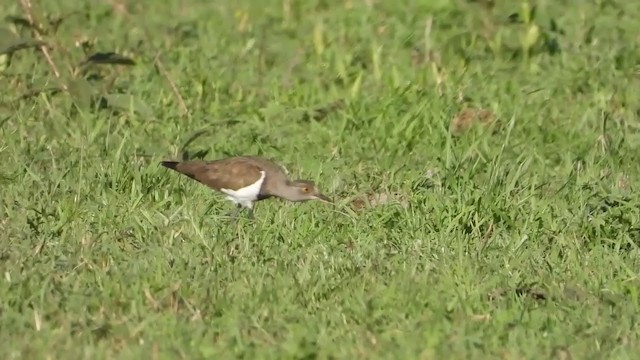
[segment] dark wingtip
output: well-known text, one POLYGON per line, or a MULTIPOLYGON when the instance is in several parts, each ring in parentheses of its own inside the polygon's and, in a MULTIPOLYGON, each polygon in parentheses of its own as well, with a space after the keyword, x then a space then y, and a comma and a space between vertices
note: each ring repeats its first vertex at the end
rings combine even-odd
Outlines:
POLYGON ((161 165, 167 168, 175 170, 179 162, 175 161, 161 161, 161 165))

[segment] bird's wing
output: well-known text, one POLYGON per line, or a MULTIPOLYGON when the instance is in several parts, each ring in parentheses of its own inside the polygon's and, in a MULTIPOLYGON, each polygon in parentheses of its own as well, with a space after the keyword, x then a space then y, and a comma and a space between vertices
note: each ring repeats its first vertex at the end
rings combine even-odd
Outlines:
POLYGON ((176 168, 176 170, 216 190, 223 189, 232 189, 234 190, 248 186, 256 182, 261 176, 262 168, 255 164, 249 162, 237 161, 234 164, 224 160, 205 162, 199 161, 195 162, 181 162, 176 168))

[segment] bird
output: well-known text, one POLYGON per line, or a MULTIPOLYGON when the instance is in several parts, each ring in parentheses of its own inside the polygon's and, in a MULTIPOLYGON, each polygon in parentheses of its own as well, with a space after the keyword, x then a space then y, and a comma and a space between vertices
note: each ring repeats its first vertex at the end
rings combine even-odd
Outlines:
POLYGON ((274 197, 280 198, 293 202, 299 202, 311 200, 318 200, 328 203, 333 203, 328 196, 322 194, 314 182, 309 180, 290 180, 287 171, 273 160, 257 156, 238 156, 216 160, 161 161, 160 164, 226 195, 227 199, 235 204, 235 208, 230 215, 232 222, 236 221, 238 215, 243 209, 247 210, 250 218, 254 220, 254 203, 263 200, 274 197))

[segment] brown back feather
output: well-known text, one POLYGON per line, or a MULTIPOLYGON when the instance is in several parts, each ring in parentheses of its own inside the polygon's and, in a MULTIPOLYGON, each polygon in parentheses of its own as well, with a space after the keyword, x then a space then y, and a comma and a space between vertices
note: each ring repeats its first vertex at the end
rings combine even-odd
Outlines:
POLYGON ((230 189, 238 189, 255 183, 259 179, 261 170, 270 171, 271 175, 265 179, 262 188, 263 195, 271 195, 272 191, 268 190, 280 179, 287 177, 280 166, 266 159, 255 157, 236 157, 211 161, 204 161, 198 160, 177 162, 167 161, 162 162, 163 166, 170 168, 203 184, 216 190, 223 188, 230 189))

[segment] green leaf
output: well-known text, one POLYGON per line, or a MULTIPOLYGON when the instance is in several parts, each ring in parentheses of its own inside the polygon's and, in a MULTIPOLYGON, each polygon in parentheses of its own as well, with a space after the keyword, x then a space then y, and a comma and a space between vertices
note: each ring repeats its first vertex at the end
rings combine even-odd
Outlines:
POLYGON ((5 28, 0 28, 0 54, 5 54, 10 55, 16 51, 23 49, 45 45, 47 43, 31 38, 20 38, 13 33, 9 30, 5 28))
POLYGON ((16 41, 9 43, 5 43, 0 46, 0 54, 11 54, 19 50, 42 46, 47 44, 42 41, 34 39, 17 39, 16 41))
POLYGON ((54 34, 58 29, 62 23, 72 16, 77 15, 83 14, 82 12, 78 11, 71 11, 71 12, 60 16, 54 17, 47 16, 49 25, 54 34))
POLYGON ((528 1, 524 1, 521 3, 520 16, 520 17, 526 25, 531 23, 535 20, 536 14, 536 9, 537 9, 536 5, 530 5, 528 1))
POLYGON ((85 111, 89 111, 91 108, 94 96, 98 93, 95 88, 86 80, 82 78, 78 78, 71 81, 67 84, 68 91, 71 96, 74 103, 80 110, 85 111))
POLYGON ((4 72, 8 67, 9 67, 11 58, 9 54, 0 54, 0 73, 4 72))
POLYGON ((358 96, 360 91, 363 78, 363 73, 361 70, 353 83, 350 90, 350 94, 351 98, 354 98, 358 96))
POLYGON ((146 103, 130 95, 124 94, 108 94, 103 96, 103 98, 106 102, 107 106, 117 110, 125 111, 129 111, 133 113, 137 113, 144 116, 148 117, 152 117, 153 113, 146 103))
POLYGON ((6 123, 14 116, 14 112, 4 106, 0 104, 0 127, 1 129, 4 125, 6 123))
POLYGON ((0 184, 7 184, 11 183, 14 179, 14 178, 4 174, 0 173, 0 184))
POLYGON ((11 15, 9 15, 5 17, 6 21, 15 25, 20 26, 31 28, 35 28, 31 22, 27 19, 23 17, 19 16, 11 15))
POLYGON ((32 98, 44 93, 51 95, 55 95, 63 91, 63 88, 58 80, 53 78, 47 77, 41 77, 33 80, 28 86, 28 91, 20 96, 18 100, 24 100, 32 98))
POLYGON ((534 24, 533 24, 531 25, 530 25, 525 35, 523 36, 522 41, 522 46, 524 51, 526 52, 530 51, 531 48, 533 48, 540 38, 540 30, 538 26, 534 24))
POLYGON ((14 41, 17 37, 12 31, 5 27, 0 27, 0 44, 4 43, 5 42, 14 41))

